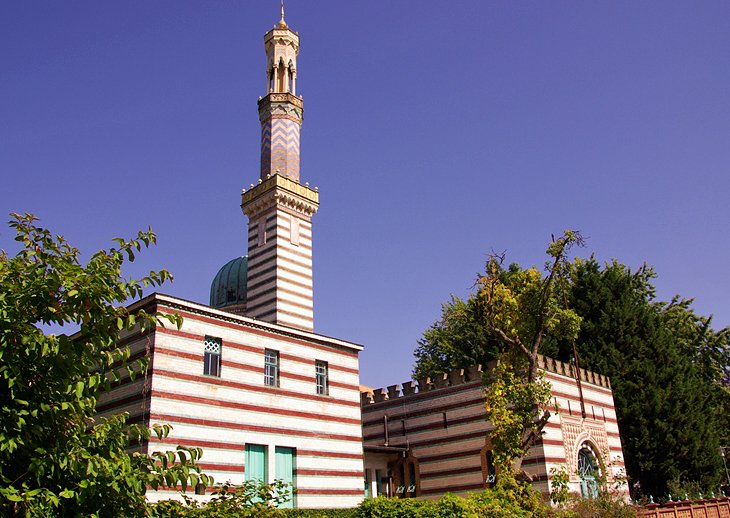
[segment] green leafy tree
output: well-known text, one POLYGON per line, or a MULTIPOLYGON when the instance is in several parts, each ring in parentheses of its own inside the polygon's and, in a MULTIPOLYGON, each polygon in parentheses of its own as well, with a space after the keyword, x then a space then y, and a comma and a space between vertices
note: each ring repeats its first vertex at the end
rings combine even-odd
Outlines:
POLYGON ((717 488, 722 468, 718 452, 719 443, 728 430, 726 393, 721 386, 723 374, 727 370, 728 330, 713 331, 710 318, 699 317, 691 309, 689 300, 677 298, 668 303, 655 301, 654 271, 645 265, 634 271, 615 261, 602 266, 593 258, 575 262, 572 274, 571 304, 584 321, 577 342, 582 366, 611 376, 627 471, 632 483, 638 482, 643 495, 667 495, 668 484, 698 484, 707 491, 717 488))
MULTIPOLYGON (((202 451, 178 447, 177 451, 152 454, 130 453, 129 447, 142 443, 150 437, 150 428, 126 424, 124 415, 98 420, 94 412, 99 395, 110 388, 110 381, 124 374, 133 375, 145 366, 129 364, 129 349, 116 346, 120 331, 164 324, 162 318, 180 326, 180 317, 141 312, 130 313, 123 305, 127 299, 141 296, 145 287, 159 285, 172 278, 166 270, 154 271, 139 280, 123 279, 121 270, 125 261, 133 261, 138 251, 156 242, 153 232, 140 232, 135 240, 115 239, 116 247, 94 253, 85 265, 80 264, 79 251, 63 239, 36 225, 34 216, 12 214, 11 224, 21 249, 14 257, 0 249, 0 443, 0 513, 7 516, 140 516, 144 513, 146 489, 209 481, 195 463, 202 451), (49 325, 77 329, 73 335, 43 333, 49 325)), ((155 426, 152 432, 163 438, 170 431, 168 426, 155 426)))
POLYGON ((413 374, 414 378, 418 379, 465 366, 483 364, 497 357, 501 349, 501 342, 487 331, 484 311, 479 298, 473 297, 463 300, 453 295, 450 301, 442 305, 442 315, 440 320, 436 322, 425 331, 423 338, 419 340, 415 354, 418 359, 413 374))
POLYGON ((535 268, 523 269, 512 267, 507 270, 502 269, 503 257, 492 257, 487 264, 486 274, 478 280, 477 300, 484 313, 484 326, 487 333, 502 343, 503 351, 498 357, 498 365, 487 384, 486 397, 486 409, 493 426, 490 436, 492 442, 495 465, 500 471, 500 478, 504 480, 514 467, 514 460, 520 460, 539 437, 550 416, 550 412, 545 406, 550 397, 550 386, 538 369, 538 357, 548 336, 569 341, 576 338, 580 324, 580 317, 566 306, 565 277, 568 270, 567 254, 573 245, 583 243, 579 233, 568 230, 559 238, 552 241, 546 252, 550 259, 545 266, 545 276, 535 268))
MULTIPOLYGON (((723 473, 718 445, 730 445, 730 328, 713 330, 711 318, 697 315, 691 308, 691 299, 676 297, 667 303, 656 301, 653 269, 645 265, 633 270, 616 261, 602 265, 592 258, 559 262, 547 299, 540 296, 540 288, 552 277, 540 275, 535 269, 524 270, 516 264, 502 270, 500 261, 488 263, 486 276, 500 298, 490 305, 484 289, 491 286, 483 281, 478 284, 479 290, 460 305, 494 312, 483 319, 456 311, 444 313, 443 325, 436 324, 426 332, 416 352, 416 371, 425 376, 437 373, 440 366, 467 367, 479 356, 472 345, 461 341, 461 337, 487 336, 483 343, 489 343, 493 332, 503 339, 515 336, 540 337, 539 353, 571 362, 575 343, 582 367, 611 376, 627 472, 631 483, 638 483, 644 495, 667 495, 668 487, 697 486, 706 492, 716 489, 723 473), (546 315, 558 315, 554 325, 539 325, 540 308, 546 309, 546 315), (576 316, 580 323, 577 339, 572 340, 576 316), (553 307, 566 311, 564 319, 553 307), (542 336, 534 331, 542 326, 542 336)), ((530 338, 520 338, 521 345, 514 343, 504 351, 522 351, 522 359, 533 351, 530 338)), ((511 396, 518 401, 527 398, 514 389, 511 396)), ((495 349, 480 348, 487 358, 495 349)))

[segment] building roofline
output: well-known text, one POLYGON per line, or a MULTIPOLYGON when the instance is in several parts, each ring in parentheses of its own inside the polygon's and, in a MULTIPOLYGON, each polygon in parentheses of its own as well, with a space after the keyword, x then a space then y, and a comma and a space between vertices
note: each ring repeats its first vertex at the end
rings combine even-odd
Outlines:
POLYGON ((210 307, 206 305, 160 293, 155 292, 127 306, 130 311, 136 310, 155 302, 175 308, 177 306, 192 312, 205 315, 225 321, 232 322, 248 327, 263 329, 273 333, 352 350, 360 352, 364 349, 363 345, 316 333, 306 331, 249 317, 239 315, 210 307))

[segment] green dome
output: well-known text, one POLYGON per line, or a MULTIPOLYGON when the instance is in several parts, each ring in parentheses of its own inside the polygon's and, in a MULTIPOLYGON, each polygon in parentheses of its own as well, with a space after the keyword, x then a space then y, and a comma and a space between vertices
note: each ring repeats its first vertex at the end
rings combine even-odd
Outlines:
POLYGON ((245 305, 247 291, 246 287, 247 279, 247 256, 243 256, 234 259, 225 264, 217 273, 211 285, 210 296, 210 306, 216 308, 222 309, 230 306, 238 306, 245 305))

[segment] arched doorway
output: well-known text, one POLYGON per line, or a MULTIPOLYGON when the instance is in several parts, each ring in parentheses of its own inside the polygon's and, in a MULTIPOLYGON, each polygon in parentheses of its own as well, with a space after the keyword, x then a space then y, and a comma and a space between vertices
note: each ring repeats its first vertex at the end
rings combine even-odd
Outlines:
POLYGON ((580 486, 581 496, 585 498, 596 498, 599 493, 599 483, 598 479, 600 474, 599 464, 592 450, 588 444, 584 444, 580 449, 578 453, 578 473, 580 481, 580 486))
POLYGON ((395 463, 389 465, 389 469, 392 479, 393 489, 390 494, 400 498, 413 498, 420 495, 420 471, 418 461, 410 450, 404 453, 395 463))

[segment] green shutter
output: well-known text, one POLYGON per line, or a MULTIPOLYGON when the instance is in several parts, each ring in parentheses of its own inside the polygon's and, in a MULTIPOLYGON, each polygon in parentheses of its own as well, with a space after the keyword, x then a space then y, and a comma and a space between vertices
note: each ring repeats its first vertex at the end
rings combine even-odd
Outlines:
MULTIPOLYGON (((275 449, 275 467, 276 473, 275 478, 291 485, 292 490, 295 486, 295 448, 281 447, 277 446, 275 449)), ((280 505, 283 508, 294 508, 294 495, 292 494, 289 501, 280 505)))
POLYGON ((266 450, 266 446, 251 444, 247 444, 245 447, 245 480, 258 480, 262 482, 267 482, 267 471, 266 450))

